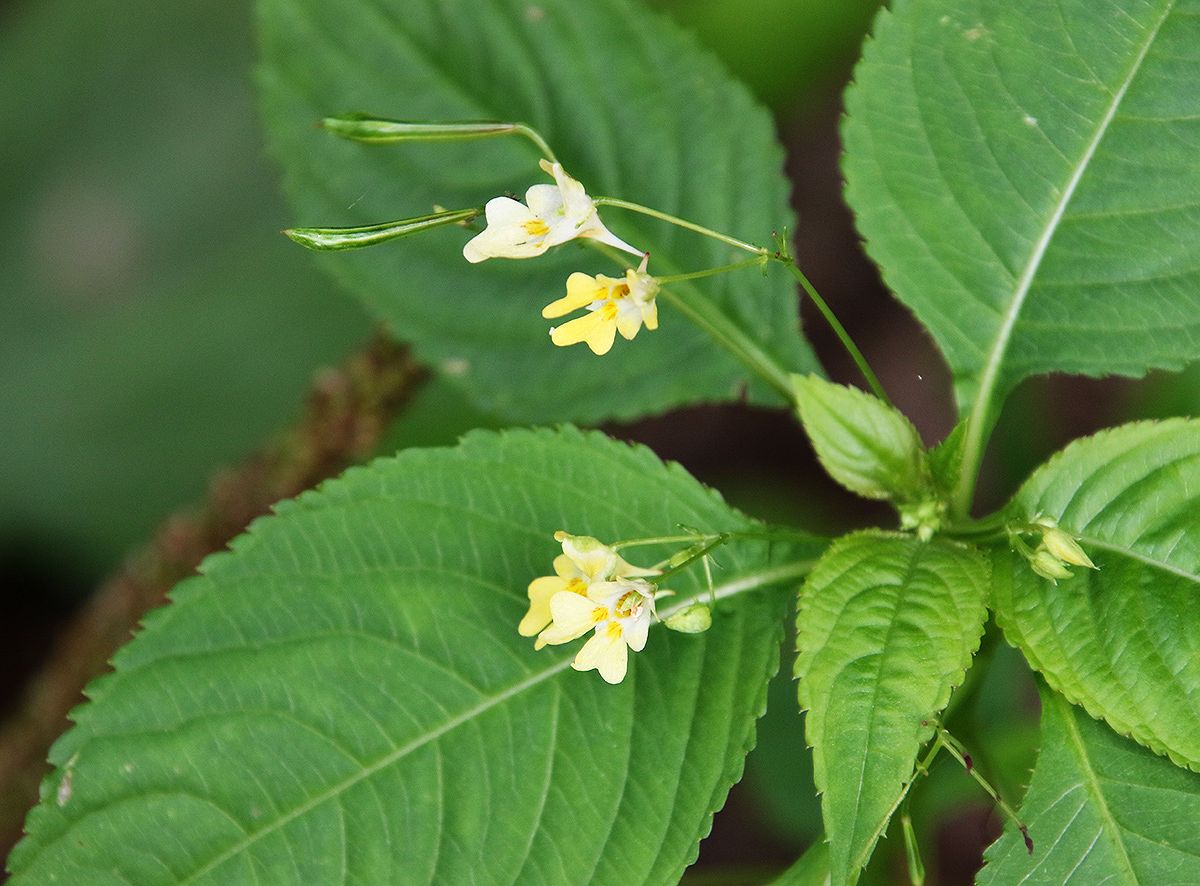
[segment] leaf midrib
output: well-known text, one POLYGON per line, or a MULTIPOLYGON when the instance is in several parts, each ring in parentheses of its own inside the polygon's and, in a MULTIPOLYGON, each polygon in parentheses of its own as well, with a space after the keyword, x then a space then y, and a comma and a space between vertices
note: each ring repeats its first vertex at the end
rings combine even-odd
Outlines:
MULTIPOLYGON (((179 882, 183 884, 195 882, 266 836, 277 831, 292 821, 399 760, 496 706, 553 677, 569 668, 573 658, 565 657, 545 669, 532 675, 501 692, 487 697, 475 705, 416 738, 326 789, 253 833, 247 835, 216 856, 207 864, 179 882)), ((683 599, 659 614, 664 619, 696 602, 710 597, 717 600, 730 598, 745 592, 767 587, 790 578, 799 578, 812 568, 813 560, 801 560, 749 572, 710 591, 704 591, 683 599)))
POLYGON ((1121 829, 1113 817, 1106 800, 1075 720, 1075 713, 1073 709, 1063 710, 1063 703, 1059 702, 1059 715, 1064 722, 1065 731, 1079 763, 1084 786, 1095 804, 1105 832, 1109 834, 1122 866, 1129 877, 1128 881, 1135 884, 1139 881, 1121 834, 1121 829))
POLYGON ((1086 535, 1077 536, 1083 544, 1097 549, 1104 550, 1124 556, 1149 566, 1180 577, 1200 586, 1200 575, 1187 571, 1168 562, 1137 551, 1131 547, 1122 545, 1086 535))
POLYGON ((1159 19, 1149 31, 1146 39, 1107 108, 1074 168, 1025 265, 1015 284, 1009 306, 991 343, 969 416, 964 452, 963 466, 954 498, 957 509, 962 513, 968 511, 983 447, 990 431, 993 398, 1000 379, 1000 369, 1010 343, 1015 326, 1041 264, 1066 210, 1096 151, 1106 135, 1119 107, 1140 69, 1162 26, 1173 11, 1176 0, 1168 0, 1159 19))

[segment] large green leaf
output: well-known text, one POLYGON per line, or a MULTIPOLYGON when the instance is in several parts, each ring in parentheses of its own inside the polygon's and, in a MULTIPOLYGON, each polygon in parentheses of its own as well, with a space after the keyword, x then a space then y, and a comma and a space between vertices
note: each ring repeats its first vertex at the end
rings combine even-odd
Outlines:
MULTIPOLYGON (((543 132, 568 170, 594 193, 629 199, 761 242, 791 219, 771 120, 713 61, 665 20, 626 0, 557 0, 366 0, 348 5, 309 0, 260 0, 262 107, 299 224, 360 224, 427 213, 435 203, 457 209, 543 180, 533 148, 522 140, 379 146, 345 143, 314 128, 313 121, 331 113, 359 110, 402 119, 494 119, 526 121, 543 132)), ((610 260, 573 243, 537 260, 468 265, 460 253, 469 233, 448 229, 357 253, 318 258, 425 360, 446 372, 484 408, 523 421, 633 417, 684 403, 732 399, 742 390, 748 372, 670 305, 663 301, 660 327, 598 359, 579 346, 559 350, 550 343, 540 308, 562 295, 570 271, 612 272, 610 260)), ((816 364, 799 335, 795 290, 782 273, 743 272, 671 287, 684 300, 712 299, 717 310, 786 369, 809 370, 816 364)), ((694 270, 746 257, 721 244, 644 217, 604 210, 613 232, 652 253, 651 271, 694 270)))
POLYGON ((845 127, 847 193, 870 251, 889 285, 931 331, 951 365, 961 405, 970 411, 967 484, 993 419, 997 402, 1020 378, 1048 371, 1139 375, 1150 367, 1177 368, 1200 355, 1200 112, 1200 4, 1194 0, 1062 0, 1048 7, 1042 0, 900 0, 880 15, 848 95, 845 127))
MULTIPOLYGON (((554 647, 538 652, 515 632, 530 578, 547 573, 557 549, 550 533, 563 527, 605 538, 663 532, 678 524, 733 529, 749 522, 675 466, 665 466, 648 451, 571 430, 471 434, 454 450, 413 450, 348 474, 280 507, 178 589, 115 660, 115 673, 90 687, 91 703, 76 712, 76 726, 52 750, 55 771, 10 863, 19 883, 244 882, 673 882, 695 855, 698 841, 739 772, 778 657, 786 593, 752 593, 722 602, 708 634, 684 637, 656 628, 620 687, 568 668, 574 648, 554 647)), ((718 596, 784 578, 789 572, 768 559, 816 553, 759 542, 728 547, 718 596)), ((702 592, 697 578, 682 573, 670 582, 684 602, 702 592)), ((650 561, 662 550, 636 549, 650 561)))
POLYGON ((977 877, 980 885, 1024 884, 1053 886, 1104 883, 1188 886, 1200 882, 1200 776, 1179 769, 1121 737, 1050 692, 1043 692, 1042 748, 1030 787, 1020 812, 1034 842, 1034 853, 1030 855, 1016 829, 1009 824, 1004 835, 985 854, 986 865, 977 877))
POLYGON ((1014 519, 1029 519, 1040 513, 1057 519, 1062 528, 1078 537, 1099 571, 1083 570, 1056 585, 1035 575, 1022 557, 1005 550, 997 551, 994 573, 995 615, 1009 641, 1019 647, 1051 686, 1119 731, 1193 769, 1200 768, 1200 569, 1200 420, 1172 420, 1128 425, 1074 443, 1039 469, 1021 489, 1009 509, 1014 519))
POLYGON ((910 536, 871 531, 845 536, 825 553, 802 589, 799 603, 796 672, 801 706, 807 711, 806 736, 814 751, 814 776, 822 801, 833 883, 852 882, 866 863, 911 780, 920 744, 932 734, 932 721, 947 703, 953 686, 958 685, 979 642, 986 617, 987 561, 972 549, 944 541, 922 542, 910 536))

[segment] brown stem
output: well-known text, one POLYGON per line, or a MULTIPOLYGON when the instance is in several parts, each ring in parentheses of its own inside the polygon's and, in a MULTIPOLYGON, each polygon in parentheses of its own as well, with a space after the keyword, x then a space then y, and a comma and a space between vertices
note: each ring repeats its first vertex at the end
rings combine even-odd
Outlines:
POLYGON ((206 555, 221 549, 254 518, 268 512, 271 504, 293 496, 373 454, 388 426, 426 377, 424 371, 412 360, 407 349, 379 335, 336 369, 321 370, 313 382, 302 418, 294 426, 239 465, 217 472, 206 497, 198 506, 169 516, 148 544, 133 554, 100 588, 59 635, 43 666, 28 684, 13 714, 0 726, 0 859, 17 840, 26 811, 37 801, 38 786, 47 769, 45 761, 50 744, 68 727, 67 713, 82 700, 83 685, 105 670, 114 651, 127 640, 145 612, 162 603, 168 590, 191 573, 206 555))

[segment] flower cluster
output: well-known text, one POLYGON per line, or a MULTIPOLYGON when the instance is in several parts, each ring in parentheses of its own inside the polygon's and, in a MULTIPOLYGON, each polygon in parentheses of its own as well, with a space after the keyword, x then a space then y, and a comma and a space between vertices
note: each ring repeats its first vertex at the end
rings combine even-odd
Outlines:
POLYGON ((589 313, 549 330, 554 345, 563 346, 583 342, 597 355, 603 355, 611 349, 618 331, 626 340, 632 340, 643 325, 650 330, 657 329, 658 319, 655 298, 659 289, 659 283, 644 271, 648 262, 644 259, 637 270, 629 269, 622 280, 600 275, 592 276, 576 272, 567 279, 567 294, 544 308, 541 315, 548 319, 558 318, 582 307, 587 307, 589 313))
POLYGON ((649 256, 614 235, 601 221, 595 204, 581 183, 566 173, 560 163, 541 160, 541 168, 555 179, 555 185, 539 184, 528 188, 524 205, 511 197, 496 197, 485 205, 486 228, 464 246, 463 255, 472 264, 491 258, 532 258, 573 239, 590 239, 642 257, 640 267, 628 270, 622 279, 574 272, 566 282, 566 295, 547 306, 542 313, 544 318, 553 319, 586 307, 587 313, 549 331, 554 345, 566 346, 583 342, 598 356, 609 352, 618 332, 627 340, 632 340, 644 325, 649 331, 658 328, 656 299, 660 283, 646 271, 649 256))
POLYGON ((658 570, 638 568, 628 563, 611 548, 589 536, 576 536, 561 531, 554 534, 564 550, 553 562, 555 575, 536 578, 528 586, 529 608, 518 627, 519 634, 529 637, 536 636, 535 649, 571 642, 592 630, 592 635, 575 657, 572 666, 581 671, 596 669, 605 681, 612 684, 621 683, 627 672, 629 650, 640 652, 644 647, 651 622, 656 619, 655 598, 664 594, 645 578, 660 574, 658 570))
POLYGON ((1030 526, 1031 531, 1039 532, 1041 539, 1036 548, 1032 550, 1022 544, 1022 553, 1026 556, 1031 568, 1036 574, 1057 584, 1057 580, 1071 577, 1072 573, 1068 565, 1078 566, 1093 569, 1098 569, 1074 537, 1057 526, 1057 522, 1053 518, 1039 515, 1030 526))

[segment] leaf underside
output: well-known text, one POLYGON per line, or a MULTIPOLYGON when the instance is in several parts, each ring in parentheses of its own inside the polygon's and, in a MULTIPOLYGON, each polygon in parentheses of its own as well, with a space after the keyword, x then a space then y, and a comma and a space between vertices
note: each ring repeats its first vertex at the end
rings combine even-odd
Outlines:
MULTIPOLYGON (((72 729, 52 750, 53 772, 9 862, 17 883, 203 882, 452 883, 675 882, 740 772, 770 675, 777 669, 785 593, 759 592, 722 601, 708 634, 684 637, 656 627, 621 686, 567 668, 578 644, 538 651, 516 633, 530 578, 547 573, 558 548, 550 534, 563 527, 609 539, 688 526, 735 528, 748 522, 676 466, 664 465, 648 451, 569 430, 471 434, 454 450, 416 450, 357 469, 279 509, 205 564, 201 576, 183 583, 115 659, 115 673, 94 683, 72 729)), ((738 543, 723 551, 719 583, 789 553, 780 545, 738 543)), ((683 573, 671 581, 681 600, 701 592, 697 578, 683 573)), ((664 551, 637 549, 649 563, 664 551)))
POLYGON ((998 624, 1050 686, 1124 734, 1192 769, 1200 769, 1200 557, 1200 421, 1179 419, 1128 425, 1075 442, 1037 471, 1008 506, 1014 518, 1027 520, 1040 513, 1055 518, 1066 531, 1078 537, 1099 570, 1080 569, 1056 585, 1035 575, 1022 557, 1002 549, 995 556, 993 600, 998 624))
MULTIPOLYGON (((297 225, 358 225, 427 212, 434 206, 473 207, 509 190, 521 198, 529 185, 546 180, 531 144, 517 137, 451 144, 360 145, 315 130, 312 122, 335 112, 362 111, 403 120, 521 120, 541 130, 567 169, 595 195, 620 196, 762 243, 792 219, 771 118, 712 59, 666 20, 626 0, 544 0, 370 0, 343 5, 314 0, 259 0, 261 101, 272 151, 283 166, 297 225)), ((581 345, 563 349, 552 346, 540 308, 563 295, 566 277, 573 271, 614 273, 613 261, 576 243, 534 260, 467 264, 460 251, 471 233, 452 228, 388 246, 319 260, 401 338, 488 411, 519 421, 624 419, 688 403, 734 399, 744 390, 747 372, 702 332, 664 304, 658 332, 642 331, 634 343, 620 342, 601 363, 581 345)), ((783 274, 746 271, 672 287, 685 299, 702 293, 784 367, 809 372, 817 364, 799 334, 796 290, 783 274)), ((660 274, 702 269, 746 257, 730 247, 641 216, 606 208, 603 218, 617 235, 652 254, 651 271, 660 274)), ((753 385, 751 395, 778 404, 777 395, 753 385)))

